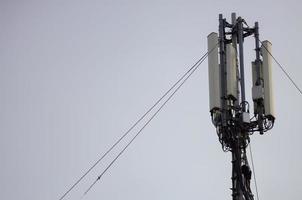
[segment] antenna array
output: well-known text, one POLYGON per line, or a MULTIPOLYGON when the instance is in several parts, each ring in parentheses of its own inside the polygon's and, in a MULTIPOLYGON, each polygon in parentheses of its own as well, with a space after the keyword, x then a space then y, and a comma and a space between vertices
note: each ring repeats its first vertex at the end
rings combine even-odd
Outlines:
POLYGON ((275 119, 273 100, 272 81, 272 59, 270 55, 271 51, 271 44, 268 40, 263 42, 260 48, 259 31, 258 22, 255 22, 254 27, 250 28, 247 24, 244 19, 240 17, 236 18, 236 14, 232 12, 232 21, 230 24, 220 13, 219 18, 219 33, 212 33, 208 35, 208 49, 215 49, 208 57, 209 77, 209 103, 212 122, 216 129, 218 137, 224 151, 232 151, 232 192, 233 200, 250 200, 254 198, 250 188, 251 172, 246 155, 246 148, 250 141, 250 135, 256 132, 262 134, 273 127, 275 119), (252 64, 252 96, 254 107, 252 119, 250 116, 250 107, 245 95, 244 58, 243 47, 244 39, 252 35, 255 37, 255 47, 256 57, 252 64))

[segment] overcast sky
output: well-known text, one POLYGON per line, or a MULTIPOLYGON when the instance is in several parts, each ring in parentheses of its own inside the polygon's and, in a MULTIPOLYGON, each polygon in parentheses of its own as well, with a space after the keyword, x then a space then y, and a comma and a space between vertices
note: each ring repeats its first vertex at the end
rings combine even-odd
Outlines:
MULTIPOLYGON (((231 12, 236 12, 252 26, 255 21, 260 21, 260 39, 272 41, 273 54, 285 67, 297 84, 302 87, 301 71, 302 22, 301 1, 187 1, 183 0, 157 1, 82 1, 72 0, 26 1, 2 0, 0 4, 0 109, 0 199, 11 200, 57 200, 110 146, 125 131, 207 50, 207 35, 218 30, 218 14, 222 13, 230 20, 231 12)), ((204 62, 182 89, 147 128, 84 199, 129 200, 170 200, 231 199, 231 154, 223 152, 210 119, 208 107, 208 91, 207 62, 204 62)), ((275 63, 273 69, 276 112, 276 122, 273 130, 262 136, 256 134, 252 136, 252 145, 260 199, 301 199, 302 141, 301 127, 302 97, 287 79, 275 63)), ((65 199, 79 199, 90 184, 112 159, 125 142, 68 195, 65 199)), ((250 102, 251 62, 254 57, 253 37, 245 41, 245 61, 247 81, 247 93, 250 102)))

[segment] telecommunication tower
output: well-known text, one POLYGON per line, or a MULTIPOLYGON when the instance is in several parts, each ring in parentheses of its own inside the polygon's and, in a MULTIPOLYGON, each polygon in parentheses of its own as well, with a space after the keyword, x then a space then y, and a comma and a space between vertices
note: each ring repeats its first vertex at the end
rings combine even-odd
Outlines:
POLYGON ((250 183, 252 174, 246 154, 246 149, 250 142, 250 137, 254 132, 258 132, 262 135, 273 127, 275 119, 273 100, 272 81, 272 59, 270 55, 271 51, 271 43, 267 41, 260 42, 259 37, 259 31, 258 22, 255 22, 254 27, 249 27, 243 18, 239 17, 237 18, 235 13, 232 13, 231 24, 220 13, 219 17, 219 33, 212 33, 208 35, 208 50, 212 52, 208 55, 209 89, 209 96, 210 110, 212 122, 215 127, 220 142, 224 151, 230 151, 232 154, 232 194, 233 200, 253 200, 254 198, 250 187, 250 183), (251 63, 252 73, 252 83, 253 117, 250 117, 250 106, 246 99, 245 86, 244 48, 243 50, 244 39, 254 34, 255 42, 255 60, 251 63))

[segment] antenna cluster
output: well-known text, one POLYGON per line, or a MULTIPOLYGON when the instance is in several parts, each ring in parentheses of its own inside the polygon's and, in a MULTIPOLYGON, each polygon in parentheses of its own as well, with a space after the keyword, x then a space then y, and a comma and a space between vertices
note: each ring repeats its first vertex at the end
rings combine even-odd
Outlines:
POLYGON ((208 56, 209 86, 209 95, 210 111, 213 125, 216 127, 220 141, 223 144, 224 150, 230 150, 231 146, 232 134, 227 133, 232 129, 249 134, 251 134, 257 131, 261 134, 269 130, 273 127, 275 119, 272 85, 272 59, 269 54, 271 51, 271 43, 268 41, 261 42, 262 46, 259 48, 259 42, 260 44, 257 21, 251 29, 241 17, 235 18, 234 12, 232 15, 232 23, 228 23, 220 14, 219 36, 214 32, 208 35, 208 49, 214 49, 212 53, 208 56), (243 39, 251 35, 255 35, 255 45, 256 57, 251 66, 252 70, 252 97, 254 106, 253 117, 250 119, 250 106, 245 96, 245 88, 243 50, 243 39))
POLYGON ((246 156, 246 148, 250 141, 250 135, 256 132, 262 134, 273 127, 275 119, 273 100, 272 81, 272 59, 270 55, 271 51, 271 43, 268 41, 261 42, 259 39, 259 29, 258 22, 255 22, 254 27, 249 27, 244 19, 240 17, 236 18, 236 14, 232 12, 232 20, 230 24, 220 13, 219 18, 219 33, 212 33, 208 35, 208 49, 214 49, 208 57, 209 87, 209 104, 212 122, 216 129, 218 137, 224 151, 232 151, 232 156, 233 172, 232 176, 233 184, 233 200, 250 199, 254 199, 249 185, 251 171, 246 156), (253 35, 255 39, 255 60, 251 63, 252 73, 252 86, 251 90, 254 110, 252 119, 250 116, 250 106, 246 98, 245 92, 244 53, 243 45, 245 38, 253 35))

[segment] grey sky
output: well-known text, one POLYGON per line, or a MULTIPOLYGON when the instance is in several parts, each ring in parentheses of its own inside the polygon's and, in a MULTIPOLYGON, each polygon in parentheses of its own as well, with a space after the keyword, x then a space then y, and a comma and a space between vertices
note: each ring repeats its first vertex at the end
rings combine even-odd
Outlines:
MULTIPOLYGON (((260 22, 260 38, 270 40, 273 45, 273 54, 286 68, 298 85, 302 88, 301 69, 301 45, 302 18, 301 1, 142 1, 4 1, 0 3, 0 138, 0 199, 57 200, 75 180, 140 116, 207 50, 206 38, 209 33, 218 30, 218 14, 223 13, 228 19, 234 10, 251 25, 255 20, 260 22)), ((130 200, 231 199, 231 172, 230 153, 223 153, 210 120, 208 108, 208 91, 207 62, 204 62, 176 96, 94 188, 84 199, 130 200)), ((258 185, 261 199, 300 199, 301 193, 302 145, 301 125, 302 98, 274 63, 274 81, 277 119, 273 130, 264 136, 252 135, 252 144, 258 185)), ((65 199, 79 199, 84 191, 114 156, 110 156, 99 166, 65 199)), ((248 39, 245 47, 247 90, 250 94, 250 63, 253 58, 253 39, 248 39)))

